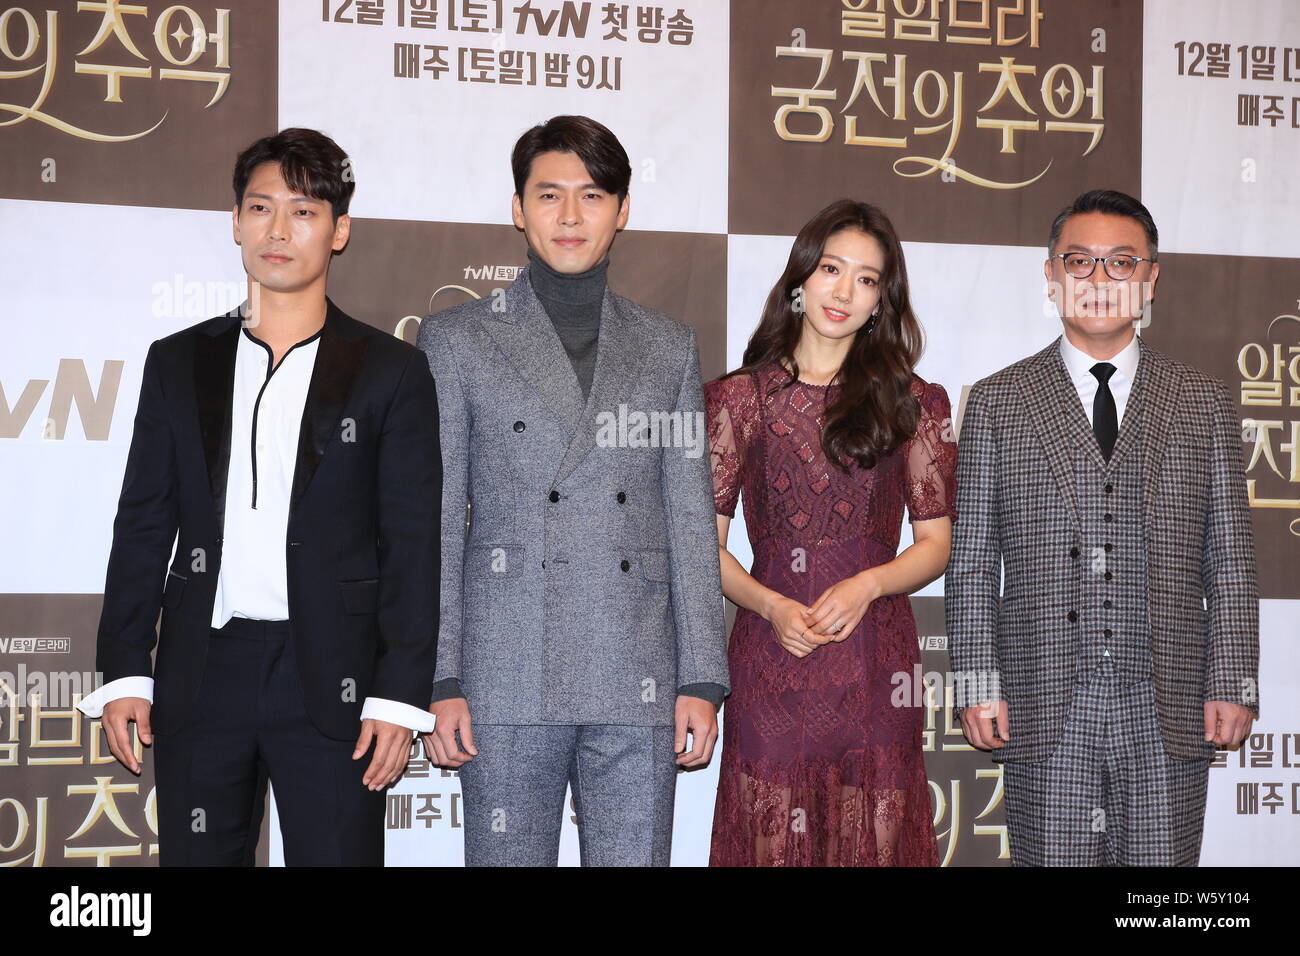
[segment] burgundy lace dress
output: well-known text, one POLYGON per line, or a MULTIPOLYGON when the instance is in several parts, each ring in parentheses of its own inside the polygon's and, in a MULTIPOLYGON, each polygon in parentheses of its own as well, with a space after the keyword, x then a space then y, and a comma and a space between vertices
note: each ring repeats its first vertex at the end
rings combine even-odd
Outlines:
MULTIPOLYGON (((937 866, 930 793, 922 755, 923 709, 890 704, 896 673, 906 675, 909 688, 920 657, 917 630, 907 595, 876 599, 847 640, 825 644, 800 660, 788 652, 760 614, 739 608, 728 647, 732 692, 726 703, 719 786, 713 825, 710 865, 937 866)), ((896 557, 905 505, 912 520, 954 517, 956 444, 950 438, 950 403, 943 387, 913 378, 912 391, 922 410, 916 437, 868 470, 854 464, 849 475, 829 464, 820 442, 826 403, 839 387, 797 383, 773 392, 790 374, 773 363, 759 372, 711 381, 705 389, 717 513, 732 517, 742 488, 745 524, 755 557, 751 573, 762 584, 810 607, 831 584, 896 557)))

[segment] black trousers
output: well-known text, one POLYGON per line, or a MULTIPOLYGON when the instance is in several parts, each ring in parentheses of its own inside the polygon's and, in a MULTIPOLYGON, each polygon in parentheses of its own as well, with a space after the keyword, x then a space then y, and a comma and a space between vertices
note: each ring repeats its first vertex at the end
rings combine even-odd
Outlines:
POLYGON ((288 623, 233 618, 224 628, 212 630, 200 692, 190 725, 179 733, 154 736, 160 866, 251 866, 254 862, 268 778, 273 787, 283 840, 285 863, 290 866, 379 866, 383 865, 385 790, 371 791, 361 782, 375 749, 352 761, 355 739, 343 741, 327 738, 313 726, 306 713, 288 623))

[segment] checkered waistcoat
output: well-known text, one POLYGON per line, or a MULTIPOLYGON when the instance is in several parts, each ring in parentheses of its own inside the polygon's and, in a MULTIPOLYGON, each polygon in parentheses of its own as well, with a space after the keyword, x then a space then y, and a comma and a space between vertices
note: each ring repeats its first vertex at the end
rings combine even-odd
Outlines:
POLYGON ((1166 752, 1186 760, 1210 755, 1214 749, 1203 741, 1203 706, 1209 700, 1237 702, 1258 713, 1258 598, 1239 418, 1225 384, 1140 342, 1140 358, 1115 454, 1107 466, 1060 355, 1058 342, 974 385, 967 398, 959 438, 957 519, 945 589, 945 611, 959 708, 985 700, 988 683, 963 679, 972 675, 994 676, 999 696, 1008 702, 1011 740, 994 759, 1034 761, 1049 757, 1059 741, 1077 682, 1108 646, 1123 680, 1137 679, 1149 663, 1166 752))
POLYGON ((1077 624, 1076 684, 1085 684, 1105 655, 1110 657, 1120 682, 1134 683, 1151 677, 1150 630, 1145 587, 1147 571, 1142 530, 1142 463, 1141 394, 1135 392, 1128 401, 1116 444, 1108 462, 1096 442, 1079 441, 1069 452, 1078 496, 1079 543, 1067 549, 1074 573, 1075 605, 1066 611, 1066 622, 1077 624))

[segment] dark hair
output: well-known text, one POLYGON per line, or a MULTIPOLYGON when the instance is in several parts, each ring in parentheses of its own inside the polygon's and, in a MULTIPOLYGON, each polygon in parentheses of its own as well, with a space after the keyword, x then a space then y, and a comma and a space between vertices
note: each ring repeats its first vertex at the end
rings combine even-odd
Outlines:
POLYGON ((355 186, 347 156, 332 138, 316 130, 303 128, 287 128, 274 135, 259 139, 238 155, 233 177, 236 207, 241 206, 248 183, 254 170, 263 163, 277 163, 286 184, 297 193, 331 203, 334 220, 347 213, 355 186))
POLYGON ((877 206, 842 198, 821 210, 801 228, 793 244, 785 270, 769 294, 759 324, 746 346, 741 367, 729 375, 747 373, 783 359, 792 372, 781 388, 792 386, 800 373, 793 353, 802 333, 803 315, 794 309, 795 290, 815 271, 830 237, 846 229, 857 229, 877 239, 885 252, 879 315, 858 330, 839 374, 842 382, 837 399, 827 408, 821 443, 830 462, 847 472, 849 458, 868 469, 914 436, 920 417, 920 407, 911 392, 913 368, 923 349, 921 329, 911 309, 903 250, 890 220, 877 206))
POLYGON ((1136 198, 1115 190, 1096 189, 1085 192, 1074 199, 1072 203, 1058 214, 1052 224, 1048 247, 1049 253, 1053 253, 1066 221, 1073 215, 1094 212, 1123 216, 1135 220, 1144 230, 1150 249, 1151 260, 1157 259, 1158 231, 1149 210, 1136 198))
POLYGON ((540 154, 553 151, 575 153, 583 163, 594 183, 606 192, 617 194, 620 206, 628 193, 631 175, 630 163, 626 152, 616 136, 605 126, 589 117, 577 115, 559 115, 527 130, 516 143, 512 152, 511 161, 515 192, 522 198, 534 159, 540 154))

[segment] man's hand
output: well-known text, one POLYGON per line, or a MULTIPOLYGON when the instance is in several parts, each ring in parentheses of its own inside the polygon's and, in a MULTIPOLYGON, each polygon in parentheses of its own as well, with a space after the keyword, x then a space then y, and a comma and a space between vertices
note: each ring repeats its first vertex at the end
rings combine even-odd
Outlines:
POLYGON ((428 709, 435 717, 435 727, 432 733, 422 735, 426 754, 435 765, 456 770, 478 753, 473 741, 471 719, 467 701, 463 696, 434 702, 428 709), (458 731, 464 750, 457 742, 458 731))
POLYGON ((881 588, 874 574, 869 570, 839 581, 825 590, 814 604, 803 614, 805 626, 817 636, 830 641, 842 642, 854 631, 874 600, 880 596, 881 588))
POLYGON ((805 657, 818 647, 828 642, 829 639, 811 633, 807 628, 804 613, 808 609, 799 602, 792 599, 782 597, 772 607, 767 619, 783 647, 797 658, 805 657))
POLYGON ((151 745, 153 740, 150 723, 151 701, 137 697, 122 697, 105 704, 100 720, 108 740, 110 751, 124 767, 137 774, 141 772, 141 764, 136 759, 132 749, 129 722, 135 721, 141 743, 151 745))
POLYGON ((362 720, 362 729, 352 756, 353 760, 360 759, 368 749, 373 738, 375 742, 375 753, 363 777, 363 783, 370 791, 383 789, 395 782, 403 773, 410 748, 412 732, 409 728, 372 718, 362 720))
POLYGON ((1010 740, 1008 710, 1008 706, 1005 700, 991 701, 974 706, 964 708, 961 713, 961 720, 966 738, 976 748, 988 751, 1003 747, 1010 740), (997 728, 995 733, 994 720, 997 728))
POLYGON ((1249 708, 1239 704, 1221 701, 1209 701, 1204 704, 1204 724, 1205 740, 1214 742, 1216 746, 1234 749, 1243 741, 1248 733, 1254 718, 1249 708))
POLYGON ((718 734, 717 708, 710 702, 701 698, 678 695, 675 704, 675 727, 674 750, 677 764, 685 769, 707 765, 711 758, 718 734), (692 744, 690 751, 685 750, 688 730, 691 736, 692 744))

